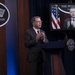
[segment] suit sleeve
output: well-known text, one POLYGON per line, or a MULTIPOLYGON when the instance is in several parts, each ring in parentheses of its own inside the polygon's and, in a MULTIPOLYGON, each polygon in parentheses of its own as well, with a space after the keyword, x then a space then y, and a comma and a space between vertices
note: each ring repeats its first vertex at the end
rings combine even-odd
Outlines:
MULTIPOLYGON (((45 40, 44 38, 43 43, 48 43, 49 41, 47 38, 46 33, 45 35, 45 40)), ((44 33, 46 32, 44 31, 43 31, 44 33)))
POLYGON ((49 41, 45 35, 45 40, 42 42, 47 43, 49 42, 49 41))
POLYGON ((33 47, 37 44, 36 39, 37 38, 33 38, 29 32, 25 32, 24 39, 24 43, 27 48, 33 47))

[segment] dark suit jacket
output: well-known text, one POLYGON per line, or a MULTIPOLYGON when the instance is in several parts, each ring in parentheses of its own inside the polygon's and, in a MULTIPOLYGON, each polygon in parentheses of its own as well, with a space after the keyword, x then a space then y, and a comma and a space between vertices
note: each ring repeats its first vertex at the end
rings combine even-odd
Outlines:
POLYGON ((74 29, 74 28, 71 24, 71 18, 69 18, 65 20, 63 29, 74 29), (68 28, 68 21, 70 25, 68 28))
MULTIPOLYGON (((45 54, 43 50, 39 48, 35 47, 39 44, 42 43, 47 43, 48 41, 46 36, 45 40, 46 38, 45 42, 43 42, 40 40, 37 44, 36 39, 36 33, 32 27, 31 29, 30 29, 25 32, 25 36, 24 40, 25 46, 29 49, 28 52, 28 61, 31 62, 38 62, 42 60, 42 57, 45 57, 45 54)), ((43 30, 40 31, 43 32, 43 30)), ((44 58, 43 59, 44 61, 44 58)))

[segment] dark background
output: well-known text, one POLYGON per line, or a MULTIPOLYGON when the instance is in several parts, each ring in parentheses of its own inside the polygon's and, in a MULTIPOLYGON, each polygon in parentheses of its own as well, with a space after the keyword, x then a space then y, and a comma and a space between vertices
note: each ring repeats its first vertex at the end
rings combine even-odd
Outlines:
MULTIPOLYGON (((50 13, 49 8, 49 4, 52 3, 70 3, 70 1, 68 0, 35 0, 37 1, 33 0, 29 0, 29 10, 30 14, 29 12, 30 19, 30 21, 32 17, 36 15, 41 16, 43 22, 43 26, 42 29, 45 30, 48 37, 49 41, 53 41, 65 39, 66 35, 65 37, 66 34, 68 39, 72 38, 75 42, 75 30, 63 31, 50 31, 50 17, 49 13, 50 15, 49 11, 50 13)), ((62 51, 62 58, 64 65, 66 73, 66 75, 75 75, 75 71, 74 73, 75 67, 75 50, 71 51, 69 51, 66 47, 65 50, 62 51)), ((32 26, 30 22, 30 28, 32 26)), ((74 3, 74 0, 71 2, 74 3)))

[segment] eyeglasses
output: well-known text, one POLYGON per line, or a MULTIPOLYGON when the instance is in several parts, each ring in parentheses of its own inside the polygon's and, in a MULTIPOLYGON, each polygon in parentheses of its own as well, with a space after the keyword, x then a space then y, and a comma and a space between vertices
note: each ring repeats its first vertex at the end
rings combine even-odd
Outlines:
POLYGON ((41 23, 42 23, 42 21, 36 21, 34 22, 41 23))

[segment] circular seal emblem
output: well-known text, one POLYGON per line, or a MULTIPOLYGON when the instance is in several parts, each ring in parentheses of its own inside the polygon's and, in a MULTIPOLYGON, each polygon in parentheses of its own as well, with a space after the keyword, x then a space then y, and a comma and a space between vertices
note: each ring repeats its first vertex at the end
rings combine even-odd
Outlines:
POLYGON ((67 48, 71 51, 73 51, 75 47, 75 43, 73 39, 69 39, 67 42, 67 48))
POLYGON ((4 26, 9 20, 10 16, 10 14, 8 9, 4 4, 0 3, 0 27, 4 26))

